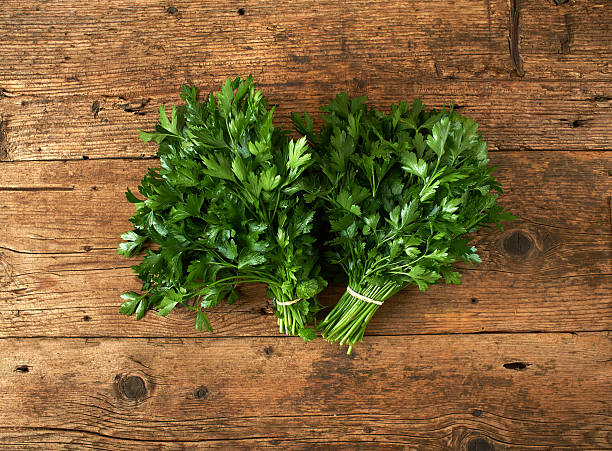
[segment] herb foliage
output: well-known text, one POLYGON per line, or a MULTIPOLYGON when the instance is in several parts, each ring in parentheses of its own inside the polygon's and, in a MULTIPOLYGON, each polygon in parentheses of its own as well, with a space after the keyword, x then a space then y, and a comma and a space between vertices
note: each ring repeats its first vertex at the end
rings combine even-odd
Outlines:
MULTIPOLYGON (((353 98, 342 92, 328 105, 323 108, 323 126, 315 133, 312 119, 307 115, 292 114, 297 132, 307 136, 313 147, 316 160, 312 170, 319 179, 310 195, 319 198, 331 231, 327 244, 331 262, 340 266, 346 275, 350 289, 372 300, 384 301, 408 285, 413 284, 422 290, 442 280, 454 284, 460 284, 460 274, 452 265, 459 260, 474 263, 480 263, 475 247, 469 244, 467 235, 487 224, 494 224, 501 228, 500 222, 515 218, 496 203, 502 188, 492 175, 494 168, 490 167, 485 143, 478 132, 476 122, 450 109, 426 111, 419 100, 392 105, 388 115, 367 107, 365 97, 353 98)), ((366 326, 380 305, 360 300, 346 292, 318 326, 324 338, 348 345, 349 354, 355 343, 362 340, 366 326)))
POLYGON ((281 332, 313 339, 316 335, 314 329, 308 327, 319 307, 315 297, 327 283, 320 277, 315 239, 311 232, 316 211, 302 197, 310 181, 303 173, 313 162, 306 139, 290 140, 285 132, 272 125, 274 110, 250 77, 228 79, 219 92, 210 94, 202 104, 197 100, 195 87, 183 86, 182 98, 186 104, 172 107, 170 118, 160 105, 160 120, 154 133, 141 132, 141 140, 157 142, 160 167, 149 169, 138 188, 143 199, 127 190, 126 197, 137 208, 131 219, 135 229, 123 234, 118 253, 129 258, 146 248, 144 258, 133 268, 143 283, 141 293, 125 292, 120 312, 141 319, 147 310, 152 309, 166 317, 178 304, 196 312, 195 328, 213 331, 205 311, 225 300, 232 304, 238 297, 236 285, 247 282, 264 283, 275 302, 275 310, 281 332), (291 306, 276 304, 295 301, 291 306))

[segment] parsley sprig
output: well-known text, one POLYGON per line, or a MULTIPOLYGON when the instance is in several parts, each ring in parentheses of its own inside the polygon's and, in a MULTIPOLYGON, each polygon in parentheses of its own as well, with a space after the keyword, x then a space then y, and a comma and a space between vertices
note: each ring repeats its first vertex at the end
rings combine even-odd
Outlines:
MULTIPOLYGON (((317 156, 313 171, 318 177, 317 189, 309 193, 320 200, 331 231, 328 243, 330 261, 342 268, 353 291, 373 301, 385 301, 409 284, 417 285, 421 291, 443 279, 448 283, 460 284, 460 274, 451 266, 458 260, 476 263, 481 262, 475 248, 468 243, 467 235, 482 225, 499 223, 514 218, 496 203, 502 188, 492 175, 494 168, 489 167, 485 142, 481 139, 475 122, 450 109, 425 111, 419 99, 410 106, 406 101, 391 106, 391 113, 385 114, 368 107, 364 97, 352 98, 342 92, 328 105, 322 108, 324 125, 315 133, 312 118, 293 114, 293 120, 298 132, 308 137, 317 156)), ((357 298, 346 291, 318 327, 325 339, 347 345, 349 354, 355 343, 362 340, 366 327, 380 305, 357 298)))
POLYGON ((138 188, 144 199, 137 198, 128 188, 127 199, 135 205, 136 211, 130 220, 134 225, 134 230, 123 234, 118 253, 130 258, 147 246, 143 260, 133 268, 143 282, 142 293, 124 292, 121 313, 141 319, 148 309, 154 309, 164 317, 180 304, 196 312, 196 329, 212 329, 205 310, 216 306, 226 298, 230 304, 237 299, 236 285, 247 282, 265 283, 275 303, 275 312, 281 332, 302 337, 308 341, 316 336, 314 329, 308 327, 319 307, 315 297, 327 283, 319 274, 318 254, 311 231, 315 212, 304 200, 303 193, 310 183, 304 172, 313 162, 305 138, 290 141, 286 133, 272 125, 274 110, 250 77, 228 79, 219 92, 210 94, 202 104, 196 99, 196 88, 184 86, 182 95, 185 105, 174 106, 168 118, 164 106, 160 106, 160 121, 153 133, 141 132, 141 139, 159 143, 160 168, 150 168, 138 188))

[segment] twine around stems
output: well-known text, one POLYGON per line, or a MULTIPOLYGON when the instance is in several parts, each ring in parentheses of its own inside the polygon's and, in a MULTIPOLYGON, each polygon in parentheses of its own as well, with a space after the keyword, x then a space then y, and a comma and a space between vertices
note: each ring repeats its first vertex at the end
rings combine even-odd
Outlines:
POLYGON ((286 302, 275 300, 276 304, 280 306, 287 306, 292 305, 300 301, 301 299, 299 298, 297 298, 291 301, 286 301, 286 302))
POLYGON ((350 286, 347 286, 346 291, 351 295, 356 298, 368 303, 370 303, 378 305, 382 305, 384 301, 378 301, 367 297, 358 293, 353 290, 352 290, 350 286))

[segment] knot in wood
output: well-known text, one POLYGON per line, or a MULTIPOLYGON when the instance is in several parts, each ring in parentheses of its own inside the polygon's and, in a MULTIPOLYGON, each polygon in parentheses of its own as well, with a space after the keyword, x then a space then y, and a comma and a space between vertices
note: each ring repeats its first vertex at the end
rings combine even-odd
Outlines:
POLYGON ((142 399, 146 397, 147 391, 146 386, 144 381, 141 377, 137 376, 124 376, 119 379, 118 384, 118 388, 120 393, 126 398, 132 400, 138 400, 142 399))
POLYGON ((466 447, 466 451, 494 451, 494 448, 490 442, 483 438, 475 438, 468 441, 466 447))
POLYGON ((532 248, 534 243, 532 238, 525 232, 521 230, 517 230, 512 232, 509 236, 504 239, 503 244, 504 249, 510 254, 514 256, 526 256, 532 248))
POLYGON ((206 387, 202 386, 200 387, 198 387, 194 392, 194 397, 197 399, 201 399, 205 398, 208 394, 208 390, 206 387))

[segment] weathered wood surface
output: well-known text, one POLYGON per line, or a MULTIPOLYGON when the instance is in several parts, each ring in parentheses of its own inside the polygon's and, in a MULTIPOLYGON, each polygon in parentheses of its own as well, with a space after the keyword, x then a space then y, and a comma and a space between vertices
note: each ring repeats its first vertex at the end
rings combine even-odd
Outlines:
MULTIPOLYGON (((605 0, 358 1, 194 2, 190 0, 161 3, 148 0, 91 2, 5 0, 0 9, 0 345, 0 447, 4 449, 187 449, 198 448, 502 450, 507 449, 612 449, 612 349, 609 332, 612 321, 612 239, 610 201, 612 193, 612 103, 612 2, 605 0), (503 232, 487 229, 474 237, 484 265, 461 267, 464 282, 460 287, 436 286, 424 294, 410 287, 381 308, 352 357, 322 339, 306 345, 297 338, 280 337, 262 286, 244 286, 240 301, 211 313, 215 334, 195 332, 191 313, 178 310, 165 319, 150 313, 140 322, 117 315, 120 292, 139 287, 127 261, 115 254, 119 234, 128 228, 132 207, 123 199, 125 186, 135 187, 148 166, 157 164, 154 146, 137 141, 137 129, 152 129, 158 105, 176 103, 181 83, 192 83, 207 93, 228 76, 252 73, 277 108, 277 125, 288 126, 289 111, 313 112, 339 90, 366 95, 380 109, 401 98, 421 97, 431 107, 451 102, 478 121, 507 194, 502 203, 522 217, 503 232)), ((322 302, 332 304, 343 287, 336 285, 324 292, 322 302)))
POLYGON ((170 449, 202 445, 214 447, 264 447, 289 448, 362 447, 400 449, 409 443, 424 449, 547 449, 608 448, 612 446, 609 371, 612 346, 608 333, 583 333, 575 334, 505 334, 396 337, 392 347, 386 337, 372 337, 349 358, 339 349, 318 341, 305 345, 297 338, 153 339, 4 339, 0 365, 0 396, 9 408, 0 410, 0 443, 12 446, 40 441, 44 444, 119 449, 135 443, 170 449), (474 448, 479 440, 489 447, 474 448))
MULTIPOLYGON (((612 275, 610 219, 607 207, 611 191, 607 169, 612 167, 612 153, 526 152, 504 152, 491 155, 500 180, 508 188, 503 203, 521 216, 521 221, 510 225, 506 231, 486 230, 473 237, 485 264, 477 266, 463 265, 464 282, 460 287, 439 285, 424 293, 410 287, 385 305, 374 318, 368 330, 368 334, 457 333, 491 331, 595 331, 607 329, 612 322, 611 297, 612 275)), ((114 252, 121 233, 128 229, 133 206, 124 200, 125 186, 135 187, 147 166, 158 164, 153 160, 66 161, 4 163, 5 170, 0 175, 0 190, 9 195, 2 201, 4 234, 0 239, 0 263, 6 272, 0 277, 0 292, 10 302, 0 304, 0 336, 200 336, 193 328, 193 315, 187 311, 173 313, 166 319, 150 314, 140 322, 117 315, 119 293, 140 287, 129 266, 139 260, 125 260, 114 252)), ((240 302, 210 312, 217 336, 278 335, 263 287, 245 287, 240 302)), ((323 303, 332 304, 342 288, 334 285, 322 298, 323 303)))
POLYGON ((290 110, 313 112, 335 92, 345 89, 354 94, 367 94, 373 104, 383 109, 400 98, 422 97, 426 103, 436 107, 453 101, 482 125, 483 133, 494 149, 571 150, 611 149, 612 119, 612 19, 612 4, 607 0, 574 0, 557 6, 554 1, 520 2, 516 21, 509 19, 515 0, 383 2, 358 1, 326 2, 283 1, 244 5, 233 2, 178 2, 172 6, 148 1, 123 2, 111 1, 101 6, 85 2, 52 1, 43 3, 5 0, 0 18, 0 39, 3 43, 0 70, 0 160, 21 160, 135 157, 154 154, 154 147, 138 142, 136 130, 153 128, 159 103, 177 103, 180 84, 189 82, 206 92, 216 88, 225 76, 253 73, 273 102, 278 103, 278 123, 287 126, 290 110))

